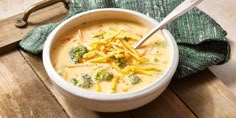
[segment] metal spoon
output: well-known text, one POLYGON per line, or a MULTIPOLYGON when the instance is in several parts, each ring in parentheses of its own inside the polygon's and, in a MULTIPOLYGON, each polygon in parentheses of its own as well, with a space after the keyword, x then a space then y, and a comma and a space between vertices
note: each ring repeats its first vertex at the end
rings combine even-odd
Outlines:
POLYGON ((156 32, 161 29, 165 26, 171 22, 184 14, 196 6, 204 0, 186 0, 183 2, 178 6, 170 13, 154 28, 146 35, 136 44, 134 48, 136 49, 140 46, 149 38, 156 32))

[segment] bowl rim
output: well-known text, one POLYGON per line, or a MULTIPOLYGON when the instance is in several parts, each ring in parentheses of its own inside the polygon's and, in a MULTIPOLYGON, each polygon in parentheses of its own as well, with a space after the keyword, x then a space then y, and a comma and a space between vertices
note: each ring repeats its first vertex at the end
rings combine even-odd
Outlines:
POLYGON ((85 90, 82 89, 71 84, 58 75, 55 70, 51 62, 51 57, 50 53, 53 40, 57 40, 54 37, 60 29, 64 26, 68 24, 73 20, 85 15, 98 12, 120 12, 127 13, 133 15, 135 15, 145 20, 154 24, 158 24, 158 22, 152 18, 141 13, 134 11, 125 9, 115 8, 103 8, 101 9, 97 9, 91 10, 77 14, 59 24, 50 34, 47 38, 47 39, 44 45, 43 52, 43 64, 46 71, 49 76, 50 79, 58 86, 68 92, 74 95, 84 98, 93 100, 104 101, 129 101, 135 99, 142 98, 142 97, 152 93, 160 88, 164 85, 168 84, 172 77, 177 67, 177 66, 179 59, 179 54, 177 45, 174 38, 173 37, 170 33, 170 32, 164 29, 163 30, 163 34, 167 40, 169 40, 172 52, 173 53, 170 65, 169 65, 167 70, 159 79, 159 80, 152 84, 148 86, 138 90, 132 92, 113 94, 100 93, 92 92, 85 90))

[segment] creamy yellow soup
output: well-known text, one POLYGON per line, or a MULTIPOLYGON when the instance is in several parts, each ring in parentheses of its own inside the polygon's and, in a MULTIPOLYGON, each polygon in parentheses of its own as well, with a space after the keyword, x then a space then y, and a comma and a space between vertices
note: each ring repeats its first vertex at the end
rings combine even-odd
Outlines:
POLYGON ((54 68, 62 78, 74 85, 83 89, 90 91, 104 93, 124 93, 139 90, 152 84, 159 79, 161 75, 163 75, 170 63, 171 56, 169 46, 167 42, 160 31, 153 36, 138 49, 136 50, 132 47, 151 29, 140 24, 133 22, 117 20, 103 20, 101 21, 89 22, 72 29, 64 34, 55 44, 52 49, 51 57, 54 68))

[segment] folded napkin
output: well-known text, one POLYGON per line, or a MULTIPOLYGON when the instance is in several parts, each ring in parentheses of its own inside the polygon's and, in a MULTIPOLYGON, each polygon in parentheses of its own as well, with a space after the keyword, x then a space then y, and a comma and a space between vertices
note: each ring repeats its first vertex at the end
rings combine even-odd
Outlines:
MULTIPOLYGON (((226 38, 226 32, 212 19, 207 15, 201 11, 195 8, 185 15, 169 24, 166 28, 171 32, 175 39, 178 45, 180 57, 179 64, 176 72, 174 78, 177 79, 181 79, 189 75, 205 69, 212 65, 221 64, 225 63, 229 58, 230 51, 230 47, 229 43, 226 38)), ((81 12, 93 9, 102 8, 119 8, 128 9, 140 12, 160 21, 178 5, 184 0, 71 0, 71 7, 69 11, 69 14, 66 19, 72 16, 81 12)), ((59 23, 52 23, 45 25, 41 26, 34 29, 27 34, 19 44, 23 49, 33 54, 37 54, 42 52, 43 45, 47 37, 52 31, 59 23)))

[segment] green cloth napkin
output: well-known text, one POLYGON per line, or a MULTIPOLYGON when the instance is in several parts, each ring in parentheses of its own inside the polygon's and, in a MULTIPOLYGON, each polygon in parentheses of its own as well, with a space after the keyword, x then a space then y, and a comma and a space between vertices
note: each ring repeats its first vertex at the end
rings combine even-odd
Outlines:
MULTIPOLYGON (((230 51, 230 47, 229 43, 226 38, 226 33, 214 20, 204 13, 196 8, 195 8, 189 12, 185 15, 169 24, 166 28, 171 32, 175 39, 178 45, 180 57, 179 64, 176 72, 174 78, 179 79, 183 78, 189 75, 205 69, 212 65, 221 64, 225 63, 229 58, 230 51)), ((160 21, 178 5, 184 0, 72 0, 71 7, 69 11, 69 14, 66 19, 72 16, 81 12, 93 9, 102 8, 119 8, 128 9, 140 12, 160 21)), ((47 37, 52 31, 60 23, 52 23, 45 25, 41 26, 34 29, 27 34, 19 44, 23 49, 33 54, 37 54, 42 52, 43 45, 47 37)))

